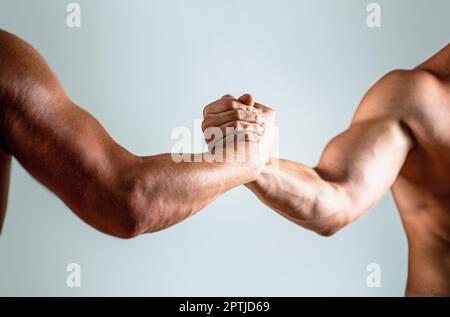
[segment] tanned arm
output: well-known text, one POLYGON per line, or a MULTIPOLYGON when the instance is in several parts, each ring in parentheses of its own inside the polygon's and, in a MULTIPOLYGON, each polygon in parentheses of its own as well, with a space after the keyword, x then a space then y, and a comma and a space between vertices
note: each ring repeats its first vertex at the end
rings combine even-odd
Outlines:
MULTIPOLYGON (((256 179, 258 167, 244 162, 212 163, 175 163, 169 154, 145 157, 133 155, 114 141, 95 118, 78 106, 67 96, 54 75, 40 55, 25 42, 6 32, 0 31, 0 123, 1 141, 5 150, 5 160, 10 161, 9 155, 13 156, 38 180, 58 196, 84 221, 102 232, 122 238, 129 238, 145 232, 154 232, 171 226, 194 214, 226 191, 236 186, 256 179)), ((3 188, 6 181, 1 179, 3 188)))
POLYGON ((399 70, 389 73, 378 81, 369 91, 363 99, 348 129, 336 137, 326 146, 317 166, 313 167, 286 160, 274 160, 266 166, 269 173, 261 173, 257 180, 246 185, 251 190, 267 205, 288 219, 306 228, 326 236, 331 235, 358 218, 378 201, 392 186, 410 153, 418 149, 422 134, 433 130, 425 127, 433 125, 427 110, 435 102, 441 102, 443 93, 448 90, 448 83, 450 79, 450 45, 447 46, 425 62, 412 70, 399 70))
POLYGON ((312 167, 286 160, 273 161, 267 168, 269 173, 261 173, 257 180, 246 185, 264 203, 288 219, 306 228, 325 236, 331 235, 355 220, 382 198, 393 184, 410 152, 416 147, 416 140, 408 124, 415 115, 413 108, 422 102, 423 83, 435 80, 434 76, 421 70, 412 71, 394 71, 383 77, 366 95, 347 130, 333 139, 326 147, 317 166, 312 167))

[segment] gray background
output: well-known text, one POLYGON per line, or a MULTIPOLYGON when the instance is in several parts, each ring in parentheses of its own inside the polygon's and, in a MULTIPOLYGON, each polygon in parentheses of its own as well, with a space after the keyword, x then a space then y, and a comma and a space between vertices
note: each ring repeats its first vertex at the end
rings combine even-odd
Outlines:
MULTIPOLYGON (((315 165, 323 147, 330 138, 346 128, 361 97, 376 79, 391 69, 413 67, 445 45, 450 37, 449 1, 377 1, 382 7, 382 29, 369 29, 366 24, 366 6, 370 1, 281 1, 241 0, 77 1, 82 7, 82 29, 70 29, 65 25, 67 1, 49 1, 0 0, 0 27, 19 35, 38 49, 48 61, 73 99, 99 119, 116 140, 135 153, 147 155, 170 151, 174 141, 169 138, 175 126, 187 126, 194 131, 193 118, 199 118, 204 105, 226 93, 238 94, 250 91, 262 102, 277 109, 280 132, 280 156, 315 165)), ((323 238, 290 223, 265 207, 244 188, 237 188, 226 194, 198 215, 166 231, 125 241, 106 236, 85 225, 52 194, 28 175, 18 163, 14 161, 10 193, 10 200, 3 234, 0 240, 0 295, 100 295, 257 295, 268 296, 325 295, 402 296, 405 284, 407 263, 407 245, 398 214, 389 195, 358 221, 331 238, 323 238), (74 290, 66 286, 66 265, 71 262, 80 263, 82 270, 82 287, 74 290), (366 287, 366 265, 372 262, 380 263, 382 270, 382 288, 366 287)))

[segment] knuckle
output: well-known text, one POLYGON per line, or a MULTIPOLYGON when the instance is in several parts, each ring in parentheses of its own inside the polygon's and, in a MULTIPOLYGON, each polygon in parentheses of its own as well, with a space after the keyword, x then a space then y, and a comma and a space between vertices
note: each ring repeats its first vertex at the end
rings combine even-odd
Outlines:
POLYGON ((230 107, 233 109, 239 109, 240 107, 239 103, 235 100, 229 100, 228 102, 230 107))
POLYGON ((205 121, 204 119, 201 126, 203 131, 205 131, 209 126, 209 120, 205 119, 205 121))
POLYGON ((233 112, 235 112, 235 118, 238 120, 242 120, 244 117, 244 113, 241 109, 237 109, 233 112))

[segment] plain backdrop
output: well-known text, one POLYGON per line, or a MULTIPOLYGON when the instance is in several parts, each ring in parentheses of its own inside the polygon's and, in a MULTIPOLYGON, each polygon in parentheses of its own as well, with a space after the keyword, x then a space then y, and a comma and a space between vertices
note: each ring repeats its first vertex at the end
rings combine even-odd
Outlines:
MULTIPOLYGON (((317 162, 325 143, 348 126, 354 111, 365 92, 380 76, 392 69, 414 67, 448 43, 450 28, 450 1, 394 0, 376 1, 381 5, 382 28, 368 29, 366 6, 373 1, 351 0, 270 1, 254 0, 173 0, 143 1, 80 0, 82 25, 78 30, 66 27, 66 6, 71 1, 53 0, 0 0, 0 27, 18 35, 33 45, 46 59, 74 101, 94 115, 118 142, 136 154, 147 155, 169 152, 175 141, 170 136, 174 127, 185 126, 195 132, 194 119, 200 119, 204 105, 227 93, 240 94, 251 91, 257 100, 276 109, 280 133, 279 156, 312 165, 317 162)), ((0 295, 77 296, 129 295, 150 296, 303 296, 315 295, 366 296, 403 296, 407 270, 407 245, 401 222, 390 194, 359 220, 331 238, 324 238, 290 223, 263 205, 244 187, 233 189, 194 217, 165 231, 128 240, 121 240, 99 233, 82 222, 55 196, 37 182, 15 161, 12 172, 9 204, 3 234, 0 238, 0 295), (81 288, 68 288, 66 266, 73 261, 81 266, 81 288), (382 276, 380 288, 369 288, 366 283, 368 263, 380 264, 382 276)))

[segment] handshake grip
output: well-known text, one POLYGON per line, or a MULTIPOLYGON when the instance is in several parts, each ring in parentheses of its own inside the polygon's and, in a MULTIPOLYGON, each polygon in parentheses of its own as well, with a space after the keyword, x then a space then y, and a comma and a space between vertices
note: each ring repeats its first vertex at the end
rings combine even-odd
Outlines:
POLYGON ((270 159, 270 155, 275 139, 275 112, 270 108, 255 102, 251 94, 245 94, 237 99, 231 95, 226 95, 206 106, 203 111, 203 117, 202 128, 209 151, 207 161, 212 162, 243 163, 252 165, 258 169, 258 173, 262 171, 270 159))

